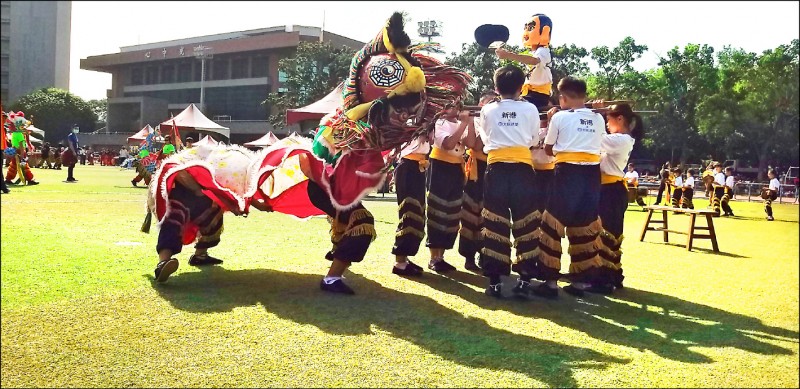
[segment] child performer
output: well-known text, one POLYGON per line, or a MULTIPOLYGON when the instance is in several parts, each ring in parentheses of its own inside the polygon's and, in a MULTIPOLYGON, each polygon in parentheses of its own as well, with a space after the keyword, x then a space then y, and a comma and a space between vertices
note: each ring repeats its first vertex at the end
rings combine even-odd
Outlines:
POLYGON ((735 216, 729 204, 730 199, 732 195, 735 183, 733 175, 734 167, 729 166, 725 168, 725 179, 723 189, 724 193, 721 199, 721 205, 724 212, 723 216, 735 216))
POLYGON ((426 178, 425 172, 429 164, 427 156, 430 151, 430 144, 426 137, 417 137, 400 151, 400 159, 394 172, 398 206, 399 222, 395 236, 395 242, 391 252, 397 259, 391 273, 404 276, 414 276, 421 275, 422 268, 408 260, 408 256, 413 256, 417 254, 421 242, 425 235, 425 212, 426 178))
POLYGON ((672 195, 672 204, 673 208, 681 208, 681 200, 683 192, 683 179, 681 173, 680 168, 673 169, 674 179, 674 187, 672 195))
POLYGON ((556 113, 557 107, 547 113, 551 117, 547 136, 545 140, 545 149, 548 154, 555 156, 555 171, 550 199, 542 218, 539 247, 541 251, 540 274, 546 282, 535 289, 534 294, 554 299, 558 294, 557 280, 560 276, 561 239, 566 234, 570 241, 569 252, 571 257, 570 274, 572 284, 564 289, 568 294, 583 295, 583 288, 596 277, 602 262, 598 254, 599 247, 598 238, 602 227, 598 216, 598 206, 601 186, 599 165, 601 144, 605 131, 605 122, 602 116, 584 107, 586 98, 586 82, 569 76, 562 79, 558 85, 560 105, 565 111, 556 113))
MULTIPOLYGON (((483 152, 484 144, 476 134, 481 133, 479 119, 475 117, 476 138, 474 144, 468 145, 470 149, 466 152, 469 156, 466 168, 467 181, 465 185, 461 213, 461 227, 459 231, 459 252, 465 259, 465 269, 472 271, 480 270, 479 266, 475 264, 475 257, 482 247, 482 237, 483 219, 481 215, 483 207, 483 198, 484 178, 487 165, 487 155, 483 152)), ((494 100, 498 96, 496 92, 490 91, 483 94, 480 99, 479 106, 483 106, 494 100)))
POLYGON ((768 169, 768 176, 770 180, 767 188, 764 188, 763 195, 765 202, 765 211, 767 215, 767 221, 774 221, 771 203, 777 198, 780 187, 780 183, 776 176, 776 172, 772 169, 768 169))
POLYGON ((539 114, 535 106, 523 101, 517 101, 524 82, 524 74, 520 68, 509 65, 494 71, 494 81, 496 89, 502 97, 502 101, 489 103, 481 109, 480 120, 481 135, 485 151, 488 155, 484 189, 483 230, 484 246, 481 251, 484 276, 489 277, 489 286, 486 291, 489 296, 501 298, 501 275, 510 275, 512 243, 509 237, 513 229, 514 240, 513 245, 516 249, 516 271, 521 275, 513 294, 525 298, 530 290, 529 281, 534 275, 536 267, 534 239, 538 233, 533 223, 535 208, 530 194, 533 190, 534 171, 530 148, 538 144, 539 114))
POLYGON ((525 30, 523 34, 523 45, 530 50, 530 54, 516 54, 499 47, 495 52, 499 59, 510 59, 529 66, 528 78, 522 89, 521 96, 529 102, 535 104, 538 111, 544 111, 544 107, 548 106, 552 87, 551 56, 549 46, 551 37, 552 23, 551 19, 543 14, 535 14, 525 26, 525 30))
POLYGON ((694 209, 693 202, 695 180, 694 176, 697 172, 693 169, 689 169, 686 171, 687 176, 683 183, 681 203, 682 208, 694 209))
MULTIPOLYGON (((602 246, 599 252, 602 262, 599 278, 584 290, 595 293, 608 294, 613 293, 614 287, 622 288, 623 272, 621 265, 621 245, 623 238, 624 215, 628 204, 628 190, 625 182, 627 178, 623 170, 636 141, 641 138, 643 127, 641 117, 633 112, 629 104, 618 104, 610 107, 606 115, 609 134, 604 135, 601 147, 602 152, 600 164, 601 176, 601 187, 598 213, 602 223, 602 231, 600 235, 602 246)), ((628 167, 630 173, 633 167, 631 163, 628 167)))
MULTIPOLYGON (((431 258, 427 268, 440 273, 455 270, 455 267, 444 261, 444 251, 453 247, 458 234, 462 200, 465 182, 464 169, 464 159, 465 145, 461 141, 468 126, 474 127, 474 120, 468 116, 468 111, 463 111, 460 115, 456 109, 452 108, 444 114, 444 119, 437 120, 434 130, 434 143, 430 156, 431 182, 427 200, 427 240, 426 245, 429 249, 431 258)), ((474 136, 474 128, 469 131, 467 136, 474 136)))
POLYGON ((720 216, 721 200, 725 193, 725 175, 722 171, 722 167, 720 163, 714 163, 714 179, 713 184, 712 199, 711 203, 716 217, 720 216))

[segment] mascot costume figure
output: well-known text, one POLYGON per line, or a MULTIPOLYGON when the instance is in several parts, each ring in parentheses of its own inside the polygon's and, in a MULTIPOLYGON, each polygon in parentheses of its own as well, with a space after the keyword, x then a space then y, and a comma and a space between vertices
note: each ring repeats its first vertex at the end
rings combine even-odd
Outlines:
POLYGON ((5 150, 5 154, 12 158, 5 178, 6 184, 14 184, 14 177, 19 175, 19 180, 22 184, 33 185, 39 184, 35 180, 27 162, 27 151, 32 148, 29 138, 28 126, 32 123, 26 119, 24 113, 20 111, 16 113, 11 112, 7 115, 8 119, 9 132, 11 132, 11 146, 5 150))
MULTIPOLYGON (((322 119, 313 141, 300 137, 288 137, 257 153, 220 146, 210 153, 238 153, 235 169, 229 168, 223 171, 201 151, 186 150, 165 161, 156 173, 151 183, 148 215, 155 214, 163 228, 169 220, 173 202, 169 195, 181 170, 184 183, 190 181, 198 184, 194 193, 202 193, 222 210, 246 215, 250 205, 260 210, 284 213, 303 219, 313 216, 327 215, 330 222, 333 247, 325 256, 333 263, 320 285, 322 290, 335 293, 354 294, 342 280, 344 272, 351 263, 361 261, 375 236, 374 221, 371 214, 361 203, 362 198, 382 185, 390 165, 383 157, 393 150, 397 152, 403 145, 419 135, 429 133, 444 109, 461 105, 471 78, 465 73, 426 56, 414 53, 408 36, 403 30, 402 13, 394 13, 379 34, 354 55, 343 90, 343 105, 322 119), (242 192, 227 187, 222 180, 241 180, 246 189, 242 192), (184 154, 195 152, 201 159, 185 159, 184 154), (251 164, 243 168, 248 157, 251 164)), ((155 278, 162 281, 177 268, 177 261, 167 264, 162 256, 155 278)), ((183 232, 184 242, 190 242, 202 227, 191 226, 183 232)), ((219 161, 227 167, 235 164, 231 161, 219 161)))

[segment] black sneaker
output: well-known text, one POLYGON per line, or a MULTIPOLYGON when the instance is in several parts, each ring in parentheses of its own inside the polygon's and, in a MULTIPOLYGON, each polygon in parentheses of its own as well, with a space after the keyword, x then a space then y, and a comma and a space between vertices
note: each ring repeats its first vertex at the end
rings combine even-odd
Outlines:
POLYGON ((409 260, 407 260, 407 267, 411 267, 418 270, 420 273, 423 272, 423 268, 409 260))
POLYGON ((572 285, 567 285, 569 286, 563 287, 563 290, 569 294, 570 294, 577 297, 582 297, 585 295, 584 290, 578 288, 572 285))
POLYGON ((531 293, 531 287, 529 281, 519 280, 518 279, 517 283, 512 290, 514 297, 521 299, 526 300, 530 297, 531 293))
POLYGON ((189 265, 196 266, 214 265, 218 265, 223 263, 223 261, 217 258, 212 257, 207 254, 201 255, 197 255, 193 254, 189 260, 189 265))
POLYGON ((155 270, 155 280, 158 282, 165 282, 171 274, 175 272, 178 268, 179 264, 177 260, 173 258, 159 262, 155 270))
POLYGON ((770 221, 774 221, 774 217, 772 216, 767 216, 767 220, 770 221))
POLYGON ((5 180, 5 183, 8 185, 14 185, 14 182, 10 180, 5 180))
POLYGON ((729 216, 734 217, 735 217, 734 213, 733 212, 729 212, 729 216))
POLYGON ((349 295, 353 295, 356 293, 340 279, 333 281, 333 283, 328 284, 323 279, 320 284, 321 290, 333 293, 344 294, 349 295))
POLYGON ((405 268, 401 269, 395 266, 394 265, 392 269, 392 273, 397 275, 404 276, 421 276, 423 272, 422 268, 416 265, 412 266, 412 262, 408 261, 405 268))
POLYGON ((503 296, 501 290, 502 292, 502 283, 499 283, 495 285, 489 285, 485 291, 486 294, 493 297, 498 298, 502 298, 503 296))
POLYGON ((40 183, 34 180, 29 180, 28 182, 27 180, 27 185, 32 186, 32 185, 36 185, 40 184, 40 183))
POLYGON ((553 288, 549 287, 546 283, 544 283, 532 289, 533 294, 545 298, 554 299, 558 297, 558 288, 553 288))
POLYGON ((442 259, 435 262, 429 263, 428 268, 429 266, 429 269, 434 271, 438 273, 442 273, 456 270, 456 268, 451 265, 443 260, 444 259, 442 259))
POLYGON ((593 284, 583 290, 586 292, 593 293, 595 294, 610 295, 614 292, 613 291, 614 287, 610 284, 593 284))
POLYGON ((135 180, 131 180, 131 184, 135 187, 137 186, 137 182, 135 180))

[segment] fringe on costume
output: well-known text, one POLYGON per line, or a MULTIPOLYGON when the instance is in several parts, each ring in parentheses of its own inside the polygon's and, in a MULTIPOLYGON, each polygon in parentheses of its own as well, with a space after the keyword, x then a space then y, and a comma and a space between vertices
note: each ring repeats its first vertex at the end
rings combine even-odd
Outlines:
POLYGON ((511 257, 485 247, 481 249, 481 253, 486 256, 489 257, 496 259, 501 262, 511 264, 511 257))
POLYGON ((512 226, 512 222, 508 219, 504 217, 491 212, 485 208, 481 212, 481 216, 486 220, 504 224, 505 225, 510 228, 512 226))
POLYGON ((485 227, 481 229, 481 233, 484 239, 490 239, 497 242, 511 247, 512 243, 510 239, 494 232, 485 227))
POLYGON ((537 210, 525 216, 524 218, 514 221, 512 227, 514 229, 518 229, 524 227, 530 223, 536 220, 541 218, 541 213, 537 210))

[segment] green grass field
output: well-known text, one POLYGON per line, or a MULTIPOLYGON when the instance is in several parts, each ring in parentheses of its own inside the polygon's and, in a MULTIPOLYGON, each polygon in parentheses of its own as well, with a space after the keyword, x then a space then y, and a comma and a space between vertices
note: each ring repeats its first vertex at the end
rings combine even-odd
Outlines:
MULTIPOLYGON (((328 224, 323 218, 300 222, 282 214, 255 213, 246 218, 227 216, 221 244, 210 252, 226 261, 222 266, 203 270, 188 266, 189 246, 178 257, 182 265, 166 284, 153 284, 157 228, 149 234, 138 232, 144 217, 145 189, 129 186, 134 173, 111 167, 77 166, 78 185, 62 183, 67 171, 33 170, 40 186, 12 188, 12 194, 0 196, 2 216, 2 387, 90 387, 308 386, 567 387, 573 386, 678 387, 798 387, 798 206, 775 204, 775 222, 766 222, 761 203, 732 202, 737 218, 715 218, 721 254, 712 254, 709 240, 696 242, 693 252, 685 251, 683 236, 673 235, 667 245, 658 233, 650 232, 644 242, 637 241, 646 214, 633 206, 627 211, 623 261, 626 288, 609 297, 590 295, 580 300, 562 292, 559 301, 495 300, 484 295, 485 279, 463 270, 463 260, 450 250, 446 257, 461 270, 447 277, 427 272, 419 279, 404 279, 391 274, 393 233, 397 222, 396 203, 388 199, 367 200, 366 206, 374 213, 378 235, 363 263, 354 264, 346 275, 355 297, 321 293, 318 283, 330 264, 322 257, 329 248, 328 224)), ((670 216, 670 227, 682 229, 688 225, 688 216, 670 216)), ((704 208, 708 202, 698 199, 695 206, 704 208)), ((427 264, 425 254, 414 261, 427 264)))

